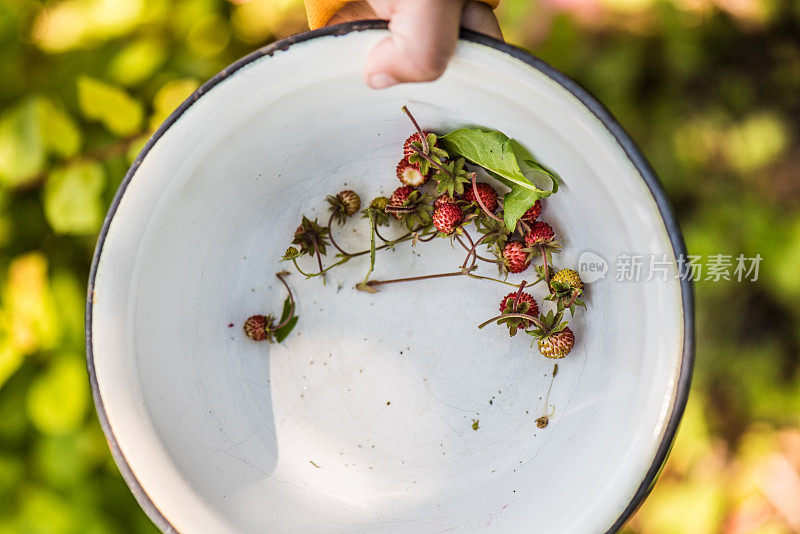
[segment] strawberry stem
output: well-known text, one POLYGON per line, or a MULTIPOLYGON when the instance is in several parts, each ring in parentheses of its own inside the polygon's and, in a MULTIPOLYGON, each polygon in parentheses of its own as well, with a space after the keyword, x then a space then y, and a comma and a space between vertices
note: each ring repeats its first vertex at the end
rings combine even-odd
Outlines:
POLYGON ((471 271, 466 271, 465 274, 470 277, 473 278, 484 280, 492 281, 512 287, 516 288, 520 287, 516 284, 510 283, 506 281, 490 277, 473 274, 471 271))
POLYGON ((333 236, 332 227, 332 222, 335 215, 336 214, 332 213, 329 219, 328 224, 329 232, 328 236, 330 239, 332 245, 341 253, 346 256, 353 256, 341 248, 336 242, 333 236))
POLYGON ((471 182, 474 195, 479 205, 486 215, 493 219, 497 221, 503 222, 503 219, 498 218, 497 216, 490 212, 484 203, 480 196, 477 188, 476 177, 476 173, 472 171, 471 176, 471 182))
POLYGON ((512 313, 505 313, 492 318, 479 325, 478 328, 481 329, 493 322, 506 318, 519 318, 527 320, 538 326, 543 329, 545 329, 544 324, 535 316, 523 313, 518 313, 514 312, 512 313))
POLYGON ((290 274, 288 271, 283 271, 276 274, 276 277, 282 282, 286 289, 288 293, 288 297, 290 302, 290 311, 286 319, 273 328, 273 330, 277 330, 281 328, 290 322, 294 316, 295 308, 295 303, 293 295, 291 290, 289 286, 283 277, 290 274))
MULTIPOLYGON (((479 255, 475 251, 475 258, 482 261, 489 263, 497 264, 501 262, 500 260, 495 260, 484 257, 479 255)), ((466 245, 460 237, 460 236, 456 235, 455 238, 464 249, 465 251, 470 252, 471 248, 466 245)))
MULTIPOLYGON (((319 267, 320 271, 319 274, 323 276, 324 270, 316 236, 312 234, 311 239, 318 262, 319 267)), ((324 281, 324 275, 323 277, 323 283, 324 281)))
POLYGON ((316 277, 322 275, 328 271, 332 269, 349 261, 350 257, 343 257, 341 260, 327 267, 320 272, 316 273, 307 273, 300 268, 295 258, 291 260, 299 273, 303 275, 307 278, 311 278, 316 277))
POLYGON ((525 286, 526 286, 527 282, 523 280, 520 285, 514 300, 514 309, 517 309, 518 303, 525 286))
POLYGON ((472 239, 469 233, 464 229, 464 234, 467 238, 472 246, 468 252, 466 257, 462 265, 462 269, 466 269, 471 256, 473 259, 472 263, 470 266, 470 268, 474 267, 477 260, 477 247, 486 239, 496 234, 496 232, 491 232, 484 235, 476 242, 472 239))
POLYGON ((388 240, 381 235, 378 229, 378 227, 376 224, 375 229, 375 233, 378 238, 385 243, 389 243, 391 241, 389 240, 388 240))
POLYGON ((550 285, 550 280, 549 267, 545 250, 543 245, 537 245, 541 253, 543 261, 544 277, 545 280, 551 295, 554 291, 550 285))
POLYGON ((385 285, 395 283, 419 281, 429 279, 459 276, 466 274, 461 271, 457 272, 443 273, 403 278, 384 280, 372 280, 365 283, 365 285, 372 287, 380 285, 385 285))
POLYGON ((439 163, 437 162, 426 153, 416 147, 412 145, 411 148, 418 154, 439 170, 454 179, 455 179, 455 175, 439 163))
POLYGON ((578 294, 578 292, 577 290, 573 290, 572 298, 571 299, 567 305, 566 308, 567 309, 571 308, 577 298, 578 294))
POLYGON ((427 155, 430 150, 427 140, 426 136, 423 131, 420 127, 416 120, 405 105, 402 107, 402 111, 408 116, 420 137, 422 143, 424 154, 427 155))

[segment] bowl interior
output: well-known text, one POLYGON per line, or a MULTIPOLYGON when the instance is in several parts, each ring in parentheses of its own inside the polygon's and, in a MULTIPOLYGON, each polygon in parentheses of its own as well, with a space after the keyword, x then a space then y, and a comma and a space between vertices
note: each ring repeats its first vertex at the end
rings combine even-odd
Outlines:
MULTIPOLYGON (((180 531, 309 532, 437 532, 450 529, 507 532, 592 532, 607 530, 628 506, 653 462, 675 402, 683 348, 681 289, 677 280, 615 281, 614 264, 619 254, 666 255, 674 268, 673 250, 657 206, 642 177, 605 125, 563 86, 517 59, 485 45, 463 41, 446 75, 435 83, 369 91, 359 73, 367 50, 386 32, 372 30, 311 39, 247 64, 206 92, 171 125, 150 149, 123 194, 102 246, 94 286, 91 346, 99 398, 119 455, 161 518, 180 531), (248 315, 278 310, 285 295, 274 274, 287 266, 278 263, 302 214, 328 221, 323 198, 344 188, 356 190, 364 201, 399 186, 393 172, 411 125, 399 109, 407 103, 425 129, 445 131, 464 125, 491 126, 517 139, 564 179, 562 191, 547 201, 543 216, 565 240, 557 266, 576 266, 581 252, 592 251, 609 262, 609 274, 587 286, 587 310, 571 323, 578 340, 574 351, 561 363, 550 394, 551 425, 540 430, 534 421, 542 414, 554 364, 530 348, 527 336, 510 337, 499 326, 478 331, 476 325, 494 315, 508 287, 456 277, 387 287, 375 295, 352 289, 367 271, 367 259, 354 260, 322 281, 293 274, 288 279, 298 299, 299 325, 284 343, 268 346, 245 339, 241 325, 248 315)), ((374 279, 457 270, 464 255, 444 239, 412 248, 407 243, 378 256, 374 279)), ((355 249, 368 242, 368 225, 360 218, 335 231, 343 247, 355 249)))

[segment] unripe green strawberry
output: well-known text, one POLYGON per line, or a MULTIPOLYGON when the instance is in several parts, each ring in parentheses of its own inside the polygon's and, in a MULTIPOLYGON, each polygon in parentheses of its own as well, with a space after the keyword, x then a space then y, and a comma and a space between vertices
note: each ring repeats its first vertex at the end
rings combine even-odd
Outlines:
POLYGON ((370 204, 371 208, 381 211, 383 211, 388 204, 389 203, 389 199, 383 196, 380 196, 373 199, 370 204))
POLYGON ((544 337, 537 339, 538 348, 541 354, 548 358, 558 359, 563 358, 570 353, 574 346, 575 340, 573 332, 566 326, 563 330, 556 332, 544 337))
POLYGON ((360 196, 351 190, 344 190, 337 194, 337 199, 344 205, 347 216, 351 216, 359 211, 361 204, 360 196))
POLYGON ((568 287, 573 290, 577 289, 583 291, 584 285, 579 275, 575 270, 569 269, 560 269, 551 279, 551 283, 555 282, 568 287))

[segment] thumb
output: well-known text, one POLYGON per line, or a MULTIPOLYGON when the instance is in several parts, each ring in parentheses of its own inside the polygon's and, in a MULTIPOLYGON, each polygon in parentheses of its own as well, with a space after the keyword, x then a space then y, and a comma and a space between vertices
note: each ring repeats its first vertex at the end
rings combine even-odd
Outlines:
POLYGON ((389 22, 390 36, 382 40, 371 50, 365 65, 364 74, 367 84, 376 89, 384 88, 402 82, 419 82, 435 80, 443 73, 458 41, 459 31, 465 0, 399 0, 393 4, 389 22))

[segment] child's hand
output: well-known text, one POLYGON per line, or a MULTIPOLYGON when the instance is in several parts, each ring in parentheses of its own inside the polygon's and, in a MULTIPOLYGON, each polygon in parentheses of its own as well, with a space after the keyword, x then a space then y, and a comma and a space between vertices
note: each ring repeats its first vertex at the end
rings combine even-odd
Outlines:
POLYGON ((364 69, 365 80, 372 88, 381 89, 403 82, 419 82, 436 80, 443 73, 455 49, 459 33, 459 27, 464 27, 502 40, 502 35, 498 22, 490 7, 483 3, 473 0, 361 0, 347 3, 328 23, 333 24, 355 20, 378 18, 388 20, 391 36, 379 42, 370 53, 364 69))

